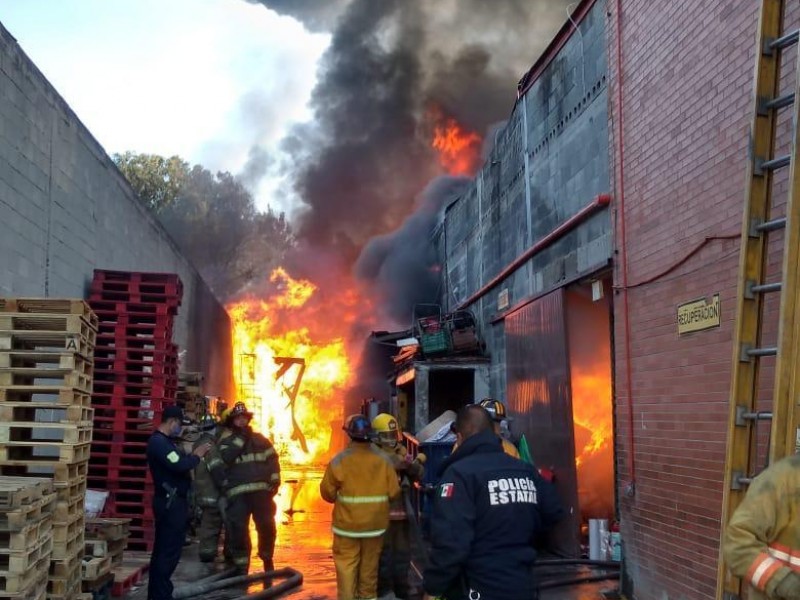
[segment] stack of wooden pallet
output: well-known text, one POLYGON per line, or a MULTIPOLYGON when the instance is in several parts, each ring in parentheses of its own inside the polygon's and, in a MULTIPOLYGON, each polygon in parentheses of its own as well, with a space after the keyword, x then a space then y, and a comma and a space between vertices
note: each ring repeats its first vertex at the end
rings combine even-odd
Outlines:
POLYGON ((122 565, 124 552, 129 536, 130 519, 112 518, 86 518, 86 534, 83 582, 82 587, 83 591, 92 593, 95 600, 111 598, 115 579, 114 569, 122 565))
POLYGON ((52 478, 57 497, 52 522, 52 548, 47 597, 56 600, 73 600, 81 594, 81 564, 84 548, 84 507, 87 467, 91 445, 93 412, 91 406, 93 375, 92 357, 97 333, 97 318, 83 300, 35 299, 0 299, 0 475, 52 478))
POLYGON ((176 399, 178 405, 182 407, 187 418, 196 422, 208 413, 208 407, 206 399, 203 395, 202 390, 203 374, 198 372, 184 372, 179 374, 178 387, 176 399))
POLYGON ((53 541, 53 512, 55 508, 56 497, 51 479, 0 477, 0 597, 39 600, 45 598, 53 541))

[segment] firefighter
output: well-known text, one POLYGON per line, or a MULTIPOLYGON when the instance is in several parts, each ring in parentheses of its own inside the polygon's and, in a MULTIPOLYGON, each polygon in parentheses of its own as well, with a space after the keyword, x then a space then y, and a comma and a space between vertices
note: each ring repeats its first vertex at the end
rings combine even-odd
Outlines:
POLYGON ((155 520, 155 540, 149 567, 148 600, 171 600, 173 588, 171 577, 179 562, 186 535, 189 514, 188 495, 191 485, 191 472, 210 449, 210 445, 206 443, 198 446, 190 456, 182 454, 173 440, 180 435, 184 421, 182 408, 170 405, 163 410, 161 424, 149 438, 146 451, 148 463, 154 485, 153 509, 155 520))
POLYGON ((210 470, 214 481, 224 493, 225 503, 225 520, 229 537, 227 545, 231 561, 242 574, 249 570, 251 546, 249 535, 249 522, 252 515, 258 534, 258 553, 264 564, 264 571, 274 570, 273 558, 276 532, 275 519, 276 508, 274 498, 280 485, 280 469, 278 457, 270 441, 259 433, 253 431, 249 424, 253 416, 242 402, 237 402, 229 412, 225 424, 232 432, 219 443, 219 460, 213 463, 210 470))
POLYGON ((484 408, 491 416, 493 423, 494 432, 502 441, 503 449, 506 454, 519 459, 520 455, 516 447, 507 439, 503 436, 502 425, 510 420, 507 414, 506 408, 503 402, 489 398, 484 398, 479 405, 484 408))
POLYGON ((744 579, 751 588, 747 597, 752 600, 770 599, 787 600, 800 598, 800 574, 797 570, 800 563, 800 515, 797 510, 797 503, 800 496, 800 455, 794 455, 776 462, 756 477, 750 486, 742 502, 734 513, 725 531, 723 541, 723 553, 725 561, 734 575, 744 579))
MULTIPOLYGON (((210 473, 211 466, 222 461, 219 455, 219 442, 230 435, 230 430, 217 423, 215 419, 209 416, 200 423, 202 434, 195 443, 195 448, 202 444, 207 443, 212 444, 211 449, 194 470, 194 482, 195 500, 201 511, 200 524, 198 529, 199 547, 199 557, 202 562, 213 562, 217 555, 220 535, 223 529, 224 522, 220 502, 220 492, 210 473)), ((227 545, 227 536, 225 536, 225 557, 229 556, 227 545)))
POLYGON ((397 420, 390 414, 383 413, 376 416, 370 425, 377 436, 377 445, 391 460, 401 482, 402 495, 390 503, 389 518, 389 526, 383 537, 383 546, 379 562, 378 596, 383 596, 392 591, 398 600, 409 598, 410 536, 410 525, 402 494, 406 494, 413 481, 420 481, 425 473, 421 462, 407 460, 407 448, 401 444, 402 436, 397 420))
POLYGON ((528 600, 537 596, 533 570, 536 554, 532 544, 536 536, 563 518, 564 511, 553 487, 542 479, 532 466, 505 454, 493 429, 491 417, 483 407, 473 404, 461 408, 456 419, 456 431, 459 447, 443 464, 444 471, 435 497, 431 522, 431 549, 430 560, 423 577, 424 598, 444 597, 450 600, 528 600))
POLYGON ((320 488, 321 497, 333 505, 333 557, 336 569, 338 600, 370 599, 377 598, 378 568, 383 536, 389 524, 389 503, 400 495, 398 480, 393 464, 386 454, 371 443, 372 431, 369 420, 364 415, 356 414, 347 418, 344 429, 351 440, 349 447, 334 457, 326 469, 320 488))

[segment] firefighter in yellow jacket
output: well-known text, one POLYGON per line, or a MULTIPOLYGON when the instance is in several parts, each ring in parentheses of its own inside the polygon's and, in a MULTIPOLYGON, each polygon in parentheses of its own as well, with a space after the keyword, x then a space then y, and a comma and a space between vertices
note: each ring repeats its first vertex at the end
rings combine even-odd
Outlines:
POLYGON ((748 598, 754 600, 767 598, 781 600, 800 599, 800 514, 798 500, 800 496, 800 455, 795 455, 775 463, 755 478, 742 502, 733 515, 725 531, 723 542, 724 559, 734 575, 743 579, 751 588, 748 598))
MULTIPOLYGON (((195 448, 206 443, 211 444, 211 449, 206 456, 202 458, 194 471, 194 493, 195 501, 202 512, 200 524, 198 529, 199 547, 199 557, 202 562, 213 562, 217 556, 220 535, 223 529, 223 516, 220 509, 220 492, 211 475, 208 466, 219 460, 219 442, 230 434, 230 430, 218 424, 211 418, 201 423, 202 434, 194 443, 195 448)), ((226 558, 228 556, 226 538, 226 558)))
MULTIPOLYGON (((379 567, 378 596, 383 596, 392 591, 398 600, 406 600, 409 596, 410 538, 410 525, 405 507, 403 495, 391 502, 389 516, 390 522, 384 538, 379 567)), ((391 460, 402 483, 400 488, 405 491, 406 487, 415 481, 420 481, 424 474, 424 468, 420 461, 407 461, 407 449, 401 444, 402 434, 396 419, 391 414, 381 413, 374 418, 371 425, 377 436, 377 444, 391 460)))
POLYGON ((333 555, 337 578, 338 600, 368 599, 377 598, 378 564, 382 545, 383 535, 389 525, 389 503, 400 495, 398 480, 393 464, 385 454, 371 443, 373 433, 368 419, 362 415, 351 415, 346 421, 344 428, 351 440, 349 447, 337 455, 328 466, 320 486, 321 495, 324 500, 334 504, 333 515, 333 555))
POLYGON ((230 538, 227 545, 233 565, 243 574, 249 567, 251 546, 249 534, 249 522, 252 515, 258 534, 258 553, 264 564, 264 570, 273 570, 273 560, 276 532, 275 518, 276 508, 274 497, 280 485, 280 469, 278 457, 271 443, 265 436, 252 430, 249 424, 253 416, 242 402, 236 402, 225 423, 231 430, 231 434, 219 442, 219 459, 208 465, 214 481, 224 493, 226 504, 225 512, 226 532, 230 538))

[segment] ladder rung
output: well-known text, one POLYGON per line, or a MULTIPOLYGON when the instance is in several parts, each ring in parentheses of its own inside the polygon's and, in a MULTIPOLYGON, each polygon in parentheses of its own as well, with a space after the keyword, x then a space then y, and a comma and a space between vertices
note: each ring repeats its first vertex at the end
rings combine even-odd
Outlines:
POLYGON ((772 293, 781 291, 782 287, 782 282, 777 282, 757 285, 754 281, 748 281, 745 290, 745 298, 750 299, 754 299, 756 293, 772 293))
POLYGON ((748 421, 772 420, 773 414, 771 411, 750 411, 744 406, 737 406, 736 411, 736 419, 735 424, 740 427, 746 425, 748 421))
POLYGON ((746 344, 742 346, 740 354, 740 361, 745 362, 749 362, 751 358, 757 357, 776 356, 777 354, 777 347, 754 348, 746 344))
POLYGON ((764 222, 755 224, 753 228, 754 231, 753 235, 757 237, 757 233, 769 232, 785 228, 786 224, 786 218, 784 217, 779 218, 764 222))
POLYGON ((742 472, 736 471, 732 473, 731 484, 731 489, 735 490, 739 490, 743 489, 743 487, 752 483, 753 479, 750 477, 745 476, 742 472))
POLYGON ((800 37, 800 30, 796 30, 779 38, 772 40, 768 43, 768 47, 770 50, 781 49, 785 49, 798 42, 798 38, 800 37))
POLYGON ((782 108, 787 107, 793 104, 795 100, 795 93, 792 92, 779 97, 769 101, 764 104, 765 108, 770 109, 778 109, 782 108))
POLYGON ((755 165, 754 175, 762 175, 768 171, 773 171, 789 165, 791 161, 791 155, 785 155, 766 161, 756 158, 755 165))

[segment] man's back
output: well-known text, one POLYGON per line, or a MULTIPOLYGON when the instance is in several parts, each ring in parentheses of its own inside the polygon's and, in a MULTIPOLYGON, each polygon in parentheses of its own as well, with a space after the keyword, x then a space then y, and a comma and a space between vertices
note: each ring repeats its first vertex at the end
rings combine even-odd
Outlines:
POLYGON ((529 598, 533 597, 534 583, 531 567, 535 561, 534 539, 537 535, 551 526, 563 516, 563 510, 554 489, 540 477, 533 467, 504 453, 500 441, 493 432, 487 431, 468 438, 447 461, 438 491, 432 519, 432 534, 433 548, 430 567, 425 574, 426 590, 441 593, 459 583, 480 592, 483 600, 529 598))

